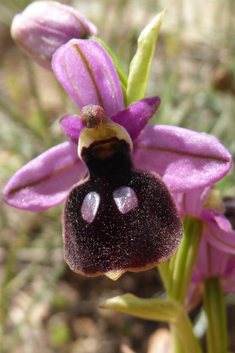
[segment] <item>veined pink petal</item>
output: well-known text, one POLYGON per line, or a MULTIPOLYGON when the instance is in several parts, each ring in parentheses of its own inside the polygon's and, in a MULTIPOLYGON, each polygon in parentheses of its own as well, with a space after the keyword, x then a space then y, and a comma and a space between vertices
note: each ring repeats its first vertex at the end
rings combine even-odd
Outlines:
POLYGON ((173 196, 176 203, 178 209, 181 215, 182 216, 183 216, 187 213, 192 215, 198 218, 201 218, 201 212, 207 195, 210 190, 210 186, 206 188, 198 190, 193 190, 189 192, 185 193, 173 193, 173 196))
POLYGON ((235 231, 232 230, 231 226, 226 217, 216 211, 210 209, 206 209, 202 211, 202 218, 206 221, 206 225, 204 235, 209 243, 220 250, 225 252, 235 254, 235 231))
POLYGON ((232 257, 230 256, 227 262, 226 269, 224 276, 224 278, 221 278, 221 284, 224 292, 228 293, 231 292, 235 292, 235 258, 233 255, 232 257))
POLYGON ((153 116, 157 110, 160 104, 160 98, 156 96, 157 97, 147 98, 140 101, 132 104, 126 109, 119 112, 114 116, 112 118, 113 121, 123 126, 129 133, 132 140, 136 139, 142 130, 147 124, 148 122, 153 116))
POLYGON ((72 142, 67 141, 50 149, 28 163, 17 172, 9 181, 3 191, 4 200, 10 205, 17 208, 33 211, 40 211, 57 205, 63 201, 67 195, 71 187, 81 179, 85 174, 87 170, 86 165, 78 158, 77 151, 77 145, 72 142))
POLYGON ((194 269, 193 275, 192 276, 192 280, 197 283, 198 283, 204 279, 205 278, 209 277, 211 273, 210 271, 210 267, 208 265, 208 252, 207 243, 204 237, 202 237, 200 245, 196 263, 194 269))
POLYGON ((81 118, 77 115, 70 115, 63 117, 60 121, 60 125, 62 129, 66 136, 70 138, 71 140, 72 141, 77 144, 80 134, 81 130, 85 127, 84 126, 81 121, 81 118))
POLYGON ((200 245, 197 261, 194 268, 193 279, 196 277, 197 279, 201 278, 201 280, 211 277, 220 277, 224 276, 226 269, 227 262, 229 257, 228 253, 222 251, 216 247, 212 246, 207 240, 203 233, 200 245))
POLYGON ((101 44, 94 40, 74 40, 76 39, 70 41, 58 49, 55 53, 52 60, 52 68, 57 78, 70 96, 74 99, 80 109, 87 105, 92 104, 101 106, 105 111, 107 116, 111 118, 111 117, 124 108, 123 96, 121 86, 117 72, 110 57, 101 44))
POLYGON ((190 311, 202 301, 203 297, 203 289, 201 279, 199 282, 192 280, 190 284, 185 302, 185 306, 187 311, 190 311))
POLYGON ((228 258, 227 265, 226 263, 226 268, 225 275, 228 276, 231 274, 233 274, 234 277, 233 277, 235 281, 235 257, 234 255, 230 255, 228 258))
POLYGON ((159 125, 153 126, 146 126, 139 136, 134 142, 133 159, 134 164, 137 169, 148 171, 153 171, 159 174, 171 190, 175 192, 185 192, 194 189, 200 189, 211 185, 219 180, 228 173, 231 167, 232 160, 229 152, 215 137, 181 128, 178 127, 159 125))
POLYGON ((235 291, 235 277, 234 275, 231 279, 229 278, 220 278, 220 282, 222 289, 223 292, 226 293, 234 293, 235 291))

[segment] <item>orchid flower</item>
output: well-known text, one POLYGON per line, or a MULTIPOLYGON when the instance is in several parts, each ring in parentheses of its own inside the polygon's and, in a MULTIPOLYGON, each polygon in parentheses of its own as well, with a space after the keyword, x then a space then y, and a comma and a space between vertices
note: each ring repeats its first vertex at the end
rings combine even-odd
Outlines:
MULTIPOLYGON (((228 344, 227 341, 227 331, 226 308, 224 297, 224 293, 230 293, 235 291, 235 258, 224 252, 220 249, 214 247, 209 243, 207 242, 206 238, 202 238, 200 246, 197 260, 192 277, 192 281, 190 286, 186 302, 192 309, 193 303, 195 306, 195 299, 200 301, 200 289, 198 294, 198 288, 201 287, 203 295, 203 304, 207 319, 207 341, 208 351, 213 352, 226 352, 228 344)), ((224 223, 224 229, 231 232, 231 226, 229 222, 224 223)))
POLYGON ((122 90, 118 76, 111 59, 101 44, 93 40, 72 40, 57 50, 53 57, 52 68, 57 78, 82 111, 82 119, 78 116, 67 116, 62 119, 61 126, 65 133, 71 140, 52 148, 24 166, 13 176, 4 189, 3 193, 5 201, 14 207, 32 211, 38 211, 57 205, 66 199, 63 220, 66 260, 74 271, 92 276, 103 274, 115 279, 128 270, 137 271, 150 268, 172 256, 179 246, 183 232, 181 223, 172 198, 166 186, 173 191, 183 192, 208 186, 222 178, 231 168, 231 156, 225 147, 214 137, 171 126, 145 126, 158 108, 160 101, 158 97, 154 97, 135 102, 125 109, 122 90))
MULTIPOLYGON (((225 293, 235 292, 235 257, 216 248, 211 245, 203 238, 200 245, 198 257, 193 274, 192 281, 198 284, 208 278, 215 277, 219 278, 222 288, 225 293)), ((230 225, 228 223, 228 230, 230 225)))
MULTIPOLYGON (((235 257, 226 252, 220 250, 209 243, 204 236, 201 240, 200 246, 197 259, 192 276, 191 282, 189 288, 188 294, 186 300, 186 307, 190 310, 196 306, 202 299, 203 295, 203 286, 206 280, 212 278, 218 278, 221 288, 224 293, 231 293, 235 292, 235 257)), ((227 226, 227 230, 230 231, 230 225, 228 221, 227 226)))
POLYGON ((83 17, 77 10, 70 6, 54 1, 38 1, 32 3, 21 13, 16 15, 13 20, 11 28, 11 34, 15 42, 24 53, 44 67, 51 70, 51 62, 52 56, 57 49, 71 39, 76 38, 85 38, 90 35, 97 35, 97 27, 83 17))
POLYGON ((223 213, 224 209, 222 201, 218 194, 218 190, 210 187, 207 188, 186 193, 177 193, 173 195, 178 209, 182 218, 188 214, 193 216, 203 221, 203 228, 202 237, 215 248, 226 253, 235 253, 235 232, 232 228, 228 220, 223 213))
POLYGON ((235 247, 235 231, 233 230, 230 222, 224 214, 225 208, 219 193, 219 191, 215 188, 208 187, 202 190, 192 191, 188 193, 173 194, 178 209, 182 218, 189 214, 203 221, 203 228, 201 240, 196 262, 194 268, 186 302, 188 308, 194 307, 202 298, 202 286, 205 280, 212 278, 218 278, 220 282, 222 289, 225 293, 234 292, 235 288, 235 259, 233 255, 235 247))

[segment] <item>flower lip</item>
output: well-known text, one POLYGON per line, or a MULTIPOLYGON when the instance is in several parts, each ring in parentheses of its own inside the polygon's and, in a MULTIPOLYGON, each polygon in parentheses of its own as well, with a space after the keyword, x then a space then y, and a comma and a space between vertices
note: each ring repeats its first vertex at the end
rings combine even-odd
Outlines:
POLYGON ((88 178, 83 182, 73 186, 65 202, 63 217, 63 228, 65 259, 73 271, 89 276, 97 276, 105 273, 112 279, 116 279, 127 270, 136 272, 148 269, 173 256, 179 245, 183 234, 183 229, 181 221, 172 197, 167 187, 157 175, 138 172, 133 169, 131 155, 132 142, 129 135, 123 127, 115 123, 104 115, 104 111, 94 106, 90 105, 83 109, 82 118, 86 126, 81 132, 79 140, 79 156, 86 164, 89 171, 88 178))
POLYGON ((63 217, 63 228, 65 260, 73 271, 89 276, 98 276, 106 273, 110 278, 115 280, 122 274, 127 271, 137 272, 149 269, 173 256, 179 245, 184 231, 170 192, 159 177, 133 171, 131 166, 130 157, 125 153, 119 153, 112 159, 92 163, 91 168, 87 163, 90 173, 89 178, 82 184, 74 185, 65 202, 63 217))

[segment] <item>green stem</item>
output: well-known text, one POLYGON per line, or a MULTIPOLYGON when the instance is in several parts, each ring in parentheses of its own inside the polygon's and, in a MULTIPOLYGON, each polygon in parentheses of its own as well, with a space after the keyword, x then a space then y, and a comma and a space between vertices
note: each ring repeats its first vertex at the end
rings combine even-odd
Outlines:
POLYGON ((202 350, 198 341, 193 332, 192 324, 188 316, 184 310, 182 314, 174 325, 174 327, 176 335, 175 335, 177 346, 176 346, 178 350, 173 350, 174 353, 202 353, 202 350), (182 350, 182 346, 183 348, 185 350, 182 350))
POLYGON ((170 328, 172 340, 172 353, 185 353, 185 351, 182 343, 180 339, 177 331, 174 325, 170 325, 170 328))
POLYGON ((202 233, 202 228, 203 224, 201 220, 191 216, 186 216, 184 222, 184 235, 179 249, 172 260, 172 265, 171 263, 170 268, 172 268, 172 274, 169 287, 169 298, 184 303, 186 297, 192 274, 194 266, 196 261, 202 233))
POLYGON ((207 336, 208 348, 208 353, 227 353, 227 344, 226 321, 226 314, 224 298, 221 288, 220 283, 218 278, 208 278, 205 282, 204 300, 204 304, 207 316, 208 322, 207 336))
POLYGON ((164 285, 167 292, 169 289, 170 273, 169 261, 165 261, 161 263, 157 266, 159 272, 164 285))
MULTIPOLYGON (((169 268, 170 276, 167 283, 168 297, 184 304, 191 278, 194 266, 196 261, 202 233, 202 221, 192 216, 186 216, 184 220, 184 235, 179 249, 173 258, 171 259, 169 268)), ((171 325, 171 329, 173 341, 173 353, 187 353, 189 349, 192 352, 195 348, 195 352, 202 352, 200 345, 193 332, 192 324, 185 311, 180 320, 177 321, 177 324, 171 325)), ((166 269, 163 274, 166 278, 166 269)), ((165 285, 166 280, 164 277, 163 281, 165 285)))

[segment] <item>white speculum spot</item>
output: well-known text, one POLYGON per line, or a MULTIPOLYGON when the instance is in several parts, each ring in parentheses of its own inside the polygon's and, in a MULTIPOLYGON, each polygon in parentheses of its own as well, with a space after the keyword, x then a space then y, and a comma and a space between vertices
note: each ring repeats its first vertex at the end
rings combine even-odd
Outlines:
POLYGON ((123 214, 125 214, 136 208, 138 205, 138 199, 136 194, 134 190, 129 187, 120 187, 120 188, 114 191, 113 194, 114 200, 116 204, 119 211, 123 214))
POLYGON ((100 195, 95 192, 91 192, 87 194, 84 199, 81 208, 81 213, 82 217, 87 223, 91 224, 94 220, 96 216, 100 202, 100 195))

